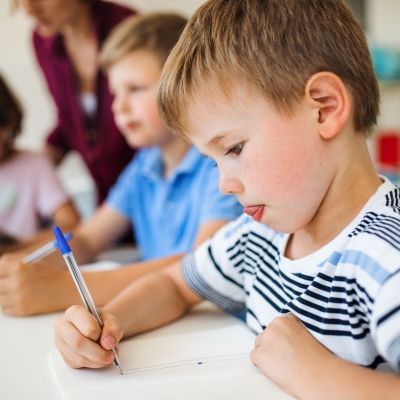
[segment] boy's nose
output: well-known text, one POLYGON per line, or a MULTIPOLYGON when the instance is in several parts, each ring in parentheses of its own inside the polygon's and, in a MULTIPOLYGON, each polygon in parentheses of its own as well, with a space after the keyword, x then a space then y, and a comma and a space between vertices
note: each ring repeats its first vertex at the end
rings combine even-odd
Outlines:
POLYGON ((224 176, 224 174, 220 174, 219 183, 219 189, 221 193, 225 195, 234 194, 238 194, 243 192, 244 188, 239 179, 235 178, 231 176, 224 176))
POLYGON ((127 107, 127 103, 125 99, 124 98, 119 96, 115 96, 113 101, 112 104, 112 109, 113 113, 120 113, 126 111, 127 107))

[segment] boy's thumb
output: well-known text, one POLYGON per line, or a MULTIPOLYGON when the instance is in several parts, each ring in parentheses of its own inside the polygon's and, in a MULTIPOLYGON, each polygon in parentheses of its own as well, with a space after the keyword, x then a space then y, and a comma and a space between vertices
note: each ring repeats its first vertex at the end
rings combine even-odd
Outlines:
POLYGON ((117 319, 112 316, 108 314, 108 315, 103 318, 103 323, 104 325, 102 331, 100 342, 101 346, 106 350, 110 350, 116 346, 122 337, 123 333, 122 329, 117 319))

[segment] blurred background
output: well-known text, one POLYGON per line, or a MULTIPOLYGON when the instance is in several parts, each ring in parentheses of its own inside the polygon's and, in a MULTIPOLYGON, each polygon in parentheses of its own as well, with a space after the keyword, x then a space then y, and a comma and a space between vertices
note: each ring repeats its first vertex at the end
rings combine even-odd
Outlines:
MULTIPOLYGON (((370 149, 378 170, 391 177, 398 184, 400 180, 400 22, 400 0, 347 0, 365 31, 369 42, 377 76, 381 84, 382 104, 377 134, 370 142, 370 149)), ((56 113, 44 79, 38 67, 30 43, 31 39, 32 21, 20 11, 10 12, 11 0, 0 0, 0 70, 22 103, 25 115, 23 133, 18 140, 18 147, 30 150, 39 150, 47 134, 55 123, 56 113)), ((76 154, 71 154, 63 163, 58 171, 62 182, 68 192, 73 196, 78 192, 87 194, 85 202, 90 202, 94 186, 84 164, 76 154)), ((115 2, 128 5, 142 12, 159 10, 180 12, 188 17, 204 0, 111 0, 115 2)), ((90 214, 90 207, 85 212, 90 214)))

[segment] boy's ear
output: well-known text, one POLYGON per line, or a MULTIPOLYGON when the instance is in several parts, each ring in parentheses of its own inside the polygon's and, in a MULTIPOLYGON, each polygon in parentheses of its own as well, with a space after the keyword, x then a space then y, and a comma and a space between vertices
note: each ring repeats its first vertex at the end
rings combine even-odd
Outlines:
POLYGON ((349 117, 351 105, 347 91, 342 80, 335 74, 328 72, 320 72, 311 76, 306 85, 305 90, 305 101, 312 107, 318 110, 318 114, 319 134, 325 139, 333 138, 341 129, 349 117))

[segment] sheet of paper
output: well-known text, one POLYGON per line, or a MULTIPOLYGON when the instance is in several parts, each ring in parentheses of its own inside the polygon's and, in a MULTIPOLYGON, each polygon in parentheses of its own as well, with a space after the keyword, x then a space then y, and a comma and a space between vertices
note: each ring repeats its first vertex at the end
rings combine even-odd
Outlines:
POLYGON ((88 264, 84 264, 79 267, 82 273, 83 272, 96 272, 100 271, 116 269, 121 267, 121 263, 110 260, 101 260, 103 261, 99 261, 92 263, 88 264))
POLYGON ((52 364, 63 398, 68 400, 107 399, 166 399, 170 400, 185 399, 255 399, 271 399, 282 400, 291 399, 270 381, 250 362, 249 354, 254 345, 255 335, 245 325, 239 324, 232 326, 183 334, 146 338, 137 337, 123 342, 119 345, 121 366, 127 375, 120 376, 114 366, 101 370, 75 370, 66 366, 58 352, 54 351, 50 354, 52 364), (171 362, 169 369, 162 365, 159 369, 143 372, 129 373, 131 369, 155 366, 171 362), (189 361, 193 359, 193 363, 179 366, 174 365, 189 361))

